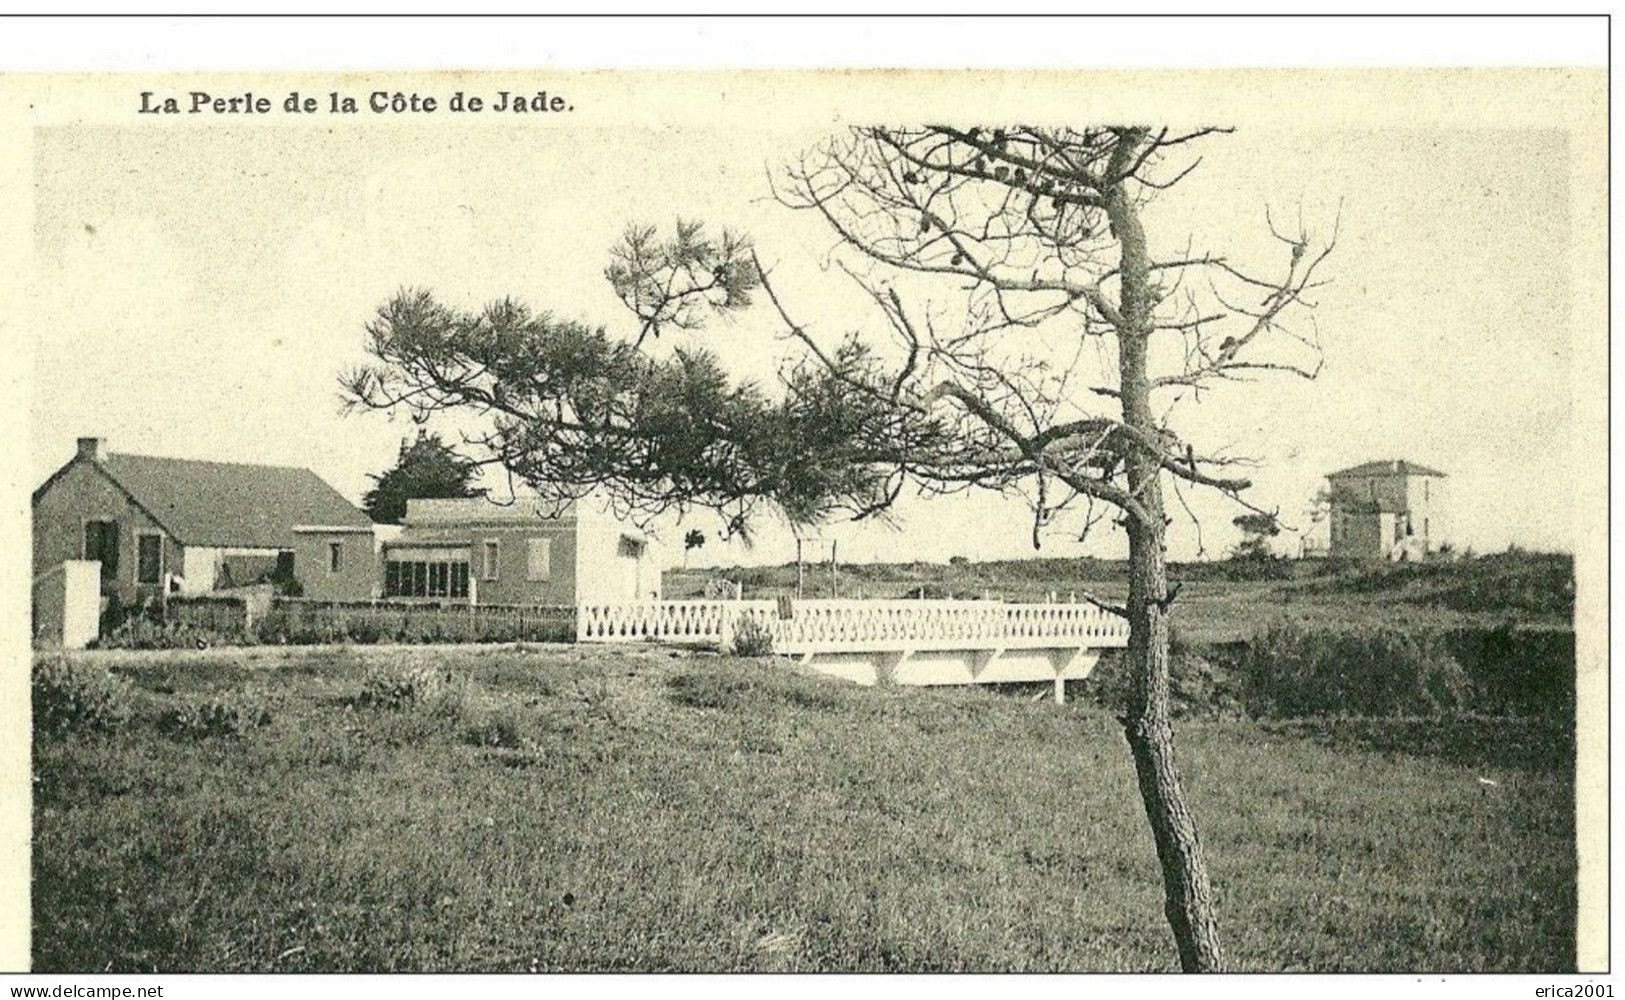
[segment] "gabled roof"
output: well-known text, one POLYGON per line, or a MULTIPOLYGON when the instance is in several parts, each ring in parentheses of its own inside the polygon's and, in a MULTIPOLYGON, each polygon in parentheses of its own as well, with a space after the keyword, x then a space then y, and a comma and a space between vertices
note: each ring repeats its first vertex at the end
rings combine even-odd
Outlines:
POLYGON ((1328 474, 1326 478, 1394 476, 1419 476, 1446 477, 1445 473, 1423 466, 1403 460, 1378 460, 1364 463, 1328 474))
MULTIPOLYGON (((201 461, 110 453, 92 464, 183 545, 242 548, 292 548, 294 525, 371 526, 368 517, 310 470, 301 468, 201 461)), ((35 502, 59 475, 60 471, 34 493, 35 502)), ((77 457, 62 471, 89 458, 77 457)))
POLYGON ((291 548, 294 525, 371 526, 369 518, 313 472, 304 468, 215 462, 116 454, 104 458, 103 468, 184 544, 228 547, 291 548))

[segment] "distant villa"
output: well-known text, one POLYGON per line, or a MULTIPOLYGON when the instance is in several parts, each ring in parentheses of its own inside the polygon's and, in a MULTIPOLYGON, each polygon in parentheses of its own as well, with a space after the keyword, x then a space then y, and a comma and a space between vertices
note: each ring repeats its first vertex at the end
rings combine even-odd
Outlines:
POLYGON ((1446 473, 1408 461, 1396 459, 1367 462, 1326 475, 1328 508, 1304 537, 1303 556, 1396 561, 1418 561, 1437 551, 1445 538, 1441 520, 1441 490, 1446 473))

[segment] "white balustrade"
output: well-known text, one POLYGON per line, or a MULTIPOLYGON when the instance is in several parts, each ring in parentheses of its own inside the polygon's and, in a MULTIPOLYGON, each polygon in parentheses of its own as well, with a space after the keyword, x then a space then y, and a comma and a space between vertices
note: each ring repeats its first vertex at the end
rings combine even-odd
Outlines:
POLYGON ((578 638, 585 642, 648 641, 724 645, 743 619, 750 618, 773 636, 775 651, 790 654, 850 651, 856 652, 991 649, 1100 648, 1125 646, 1128 632, 1125 620, 1091 604, 1009 604, 981 601, 923 600, 804 600, 792 602, 789 618, 781 618, 777 601, 667 601, 580 607, 578 615, 578 638))
POLYGON ((768 610, 774 608, 772 602, 709 601, 659 601, 608 605, 583 605, 578 609, 577 622, 578 641, 589 642, 659 641, 674 643, 717 644, 721 642, 730 623, 750 605, 759 605, 768 610))

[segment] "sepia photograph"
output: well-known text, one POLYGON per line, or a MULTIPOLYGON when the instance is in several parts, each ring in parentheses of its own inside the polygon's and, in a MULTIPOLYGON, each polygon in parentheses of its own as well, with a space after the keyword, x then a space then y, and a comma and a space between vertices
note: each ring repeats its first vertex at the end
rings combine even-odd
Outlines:
POLYGON ((1606 74, 1601 68, 1524 70, 258 74, 83 78, 27 128, 25 437, 11 464, 28 497, 29 596, 18 745, 26 755, 26 960, 33 973, 1566 973, 1607 969, 1606 74))

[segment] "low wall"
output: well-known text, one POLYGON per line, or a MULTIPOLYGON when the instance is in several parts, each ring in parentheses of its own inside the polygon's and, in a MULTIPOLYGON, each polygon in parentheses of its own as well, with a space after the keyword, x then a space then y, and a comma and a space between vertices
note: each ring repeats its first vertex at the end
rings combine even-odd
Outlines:
POLYGON ((48 569, 33 579, 31 607, 33 643, 39 646, 68 649, 83 649, 99 636, 101 607, 100 586, 100 562, 92 560, 69 560, 48 569))

